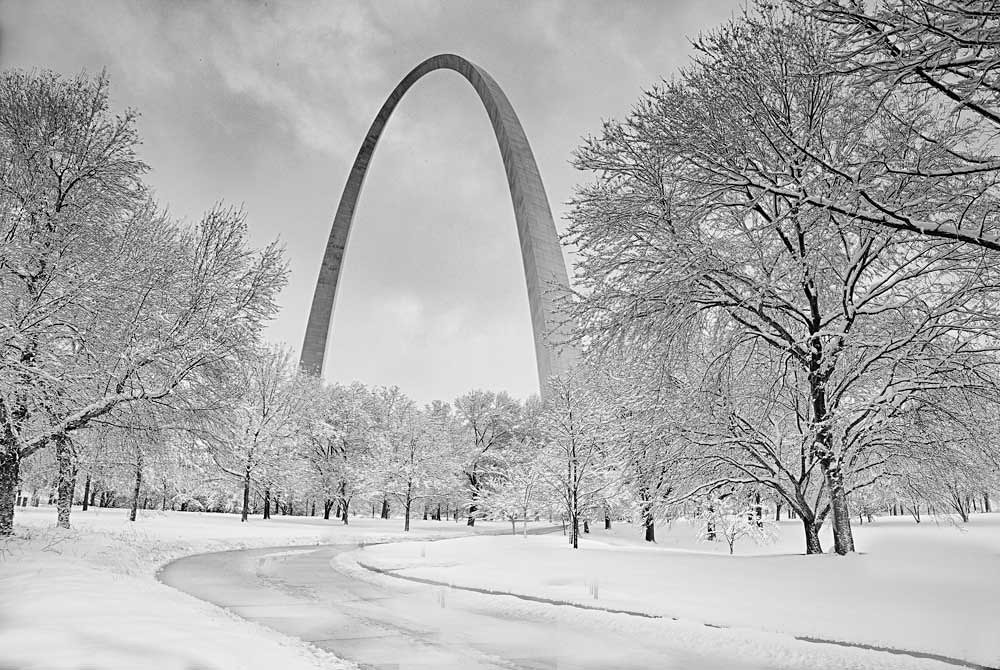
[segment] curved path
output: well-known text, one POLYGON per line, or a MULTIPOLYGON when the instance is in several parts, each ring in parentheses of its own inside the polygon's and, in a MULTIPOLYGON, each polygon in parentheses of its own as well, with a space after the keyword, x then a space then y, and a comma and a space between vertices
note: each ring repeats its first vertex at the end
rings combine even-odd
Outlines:
MULTIPOLYGON (((604 636, 583 628, 565 627, 548 618, 520 619, 460 593, 400 581, 398 588, 360 580, 330 564, 338 554, 358 548, 356 544, 315 548, 292 547, 222 552, 182 558, 165 566, 158 577, 164 583, 221 606, 243 617, 305 640, 367 668, 475 669, 486 668, 649 668, 651 659, 622 658, 623 644, 634 644, 633 638, 617 640, 614 632, 604 636)), ((676 667, 703 668, 698 658, 674 652, 676 667)), ((656 655, 656 667, 670 667, 665 662, 661 649, 656 655)))
MULTIPOLYGON (((571 346, 555 347, 548 337, 556 333, 555 344, 565 339, 554 292, 569 290, 568 276, 558 236, 540 174, 527 137, 513 107, 498 83, 481 67, 456 54, 440 54, 423 61, 405 76, 387 98, 368 130, 348 177, 332 225, 313 297, 299 365, 310 373, 321 375, 341 269, 356 208, 367 172, 378 142, 393 112, 404 95, 423 76, 437 70, 452 70, 471 83, 488 115, 500 149, 513 205, 527 287, 540 387, 544 395, 549 376, 567 372, 575 360, 576 352, 571 346)), ((443 193, 447 193, 447 184, 441 184, 443 193)))
POLYGON ((357 544, 314 547, 289 547, 209 553, 182 558, 165 566, 158 575, 161 582, 228 609, 240 616, 304 640, 367 668, 401 669, 558 668, 598 669, 683 668, 694 670, 774 667, 766 658, 795 658, 811 668, 821 659, 827 667, 941 668, 946 666, 916 659, 896 660, 884 654, 818 646, 777 635, 745 641, 725 631, 687 627, 667 628, 661 622, 527 603, 385 578, 386 584, 359 579, 338 566, 337 555, 359 548, 357 544), (769 653, 760 656, 761 642, 769 653))

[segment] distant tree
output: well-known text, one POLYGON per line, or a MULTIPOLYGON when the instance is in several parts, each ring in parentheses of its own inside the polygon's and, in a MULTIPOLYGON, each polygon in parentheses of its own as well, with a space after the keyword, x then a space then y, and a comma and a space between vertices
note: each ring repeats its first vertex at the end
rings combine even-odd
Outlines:
POLYGON ((617 432, 610 420, 608 404, 604 403, 589 371, 582 367, 569 376, 551 380, 544 410, 540 416, 540 433, 545 446, 543 458, 544 477, 551 494, 560 500, 570 527, 569 542, 574 549, 578 548, 581 525, 586 519, 587 512, 599 507, 607 492, 615 483, 615 460, 609 447, 617 438, 617 432))
POLYGON ((347 386, 335 385, 325 386, 318 380, 305 377, 300 382, 309 385, 303 391, 304 403, 300 418, 297 442, 300 456, 308 463, 310 490, 322 499, 324 518, 328 519, 335 505, 344 524, 348 524, 348 510, 363 481, 362 467, 372 440, 372 395, 360 382, 347 386))
POLYGON ((742 539, 748 539, 757 544, 771 544, 778 538, 777 527, 771 520, 762 518, 757 514, 758 506, 757 492, 744 488, 736 488, 723 493, 717 492, 704 503, 698 519, 700 537, 706 541, 715 541, 721 538, 727 545, 731 556, 734 552, 735 543, 742 539))
POLYGON ((890 464, 897 485, 916 506, 922 502, 930 509, 947 510, 957 515, 963 523, 968 522, 970 513, 982 499, 989 500, 988 491, 1000 485, 1000 461, 996 435, 1000 424, 1000 405, 997 401, 998 386, 978 386, 968 383, 964 387, 930 394, 918 403, 912 403, 896 428, 896 437, 911 447, 890 464))
POLYGON ((256 355, 246 357, 223 385, 215 389, 216 408, 202 418, 204 422, 200 434, 213 459, 222 471, 235 478, 242 486, 242 521, 247 521, 251 502, 251 492, 255 479, 266 478, 288 457, 296 423, 296 411, 300 407, 295 370, 288 350, 272 347, 259 349, 256 355))
POLYGON ((486 514, 499 517, 511 523, 512 534, 516 534, 516 522, 521 520, 523 533, 527 537, 527 524, 533 513, 537 513, 540 506, 546 502, 543 465, 538 453, 543 452, 543 445, 528 438, 514 440, 503 453, 503 462, 500 469, 502 473, 500 480, 481 500, 483 510, 486 514))
POLYGON ((474 526, 479 510, 478 500, 484 495, 484 491, 496 481, 501 451, 509 444, 519 417, 520 409, 519 404, 505 392, 496 393, 491 391, 474 390, 455 400, 455 411, 465 431, 464 446, 464 475, 467 481, 469 503, 468 526, 474 526))
POLYGON ((439 492, 445 479, 452 471, 450 467, 451 445, 447 443, 437 429, 438 425, 431 421, 428 415, 412 405, 403 410, 400 425, 400 432, 391 438, 396 442, 391 452, 389 474, 386 489, 399 500, 404 510, 404 531, 409 531, 414 502, 428 500, 439 492))

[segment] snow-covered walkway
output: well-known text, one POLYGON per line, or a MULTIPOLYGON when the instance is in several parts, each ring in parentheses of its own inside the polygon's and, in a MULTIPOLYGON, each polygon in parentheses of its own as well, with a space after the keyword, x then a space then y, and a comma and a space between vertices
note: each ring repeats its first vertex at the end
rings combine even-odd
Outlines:
POLYGON ((672 668, 692 670, 807 668, 940 669, 954 666, 933 661, 799 641, 785 635, 746 630, 721 630, 691 624, 572 609, 434 587, 374 575, 357 566, 355 559, 380 550, 385 544, 352 551, 350 546, 310 549, 280 548, 200 555, 185 558, 168 565, 161 576, 165 582, 224 607, 252 621, 301 638, 365 667, 431 670, 495 668, 624 669, 672 668))

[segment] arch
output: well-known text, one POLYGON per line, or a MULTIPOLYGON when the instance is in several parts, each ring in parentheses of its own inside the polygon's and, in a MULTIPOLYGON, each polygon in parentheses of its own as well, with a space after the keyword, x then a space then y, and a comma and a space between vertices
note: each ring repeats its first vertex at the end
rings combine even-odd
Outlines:
POLYGON ((574 349, 550 347, 547 336, 561 330, 553 293, 569 288, 567 272, 545 191, 531 148, 516 113, 501 88, 486 71, 462 57, 443 53, 425 60, 406 75, 388 97, 372 123, 353 164, 334 218, 312 303, 300 359, 300 368, 315 374, 322 373, 338 282, 356 206, 373 153, 386 124, 401 98, 414 83, 430 72, 441 69, 453 70, 461 75, 473 86, 487 112, 501 152, 513 205, 527 287, 540 387, 551 375, 567 373, 575 357, 574 349))

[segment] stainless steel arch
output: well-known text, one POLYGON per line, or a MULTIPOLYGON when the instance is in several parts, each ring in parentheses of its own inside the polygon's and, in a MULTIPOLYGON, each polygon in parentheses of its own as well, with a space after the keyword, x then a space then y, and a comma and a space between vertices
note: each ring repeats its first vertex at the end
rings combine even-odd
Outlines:
POLYGON ((407 74, 391 93, 374 119, 358 153, 344 189, 332 226, 313 299, 300 359, 300 368, 319 375, 322 371, 338 282, 356 206, 371 158, 384 128, 397 104, 409 88, 424 75, 439 69, 452 70, 462 75, 477 92, 489 116, 502 156, 513 205, 528 293, 540 386, 552 375, 566 373, 576 356, 573 348, 557 348, 550 344, 549 336, 561 331, 553 293, 568 289, 567 272, 545 191, 532 151, 517 115, 501 88, 485 70, 458 55, 442 54, 427 59, 407 74))

